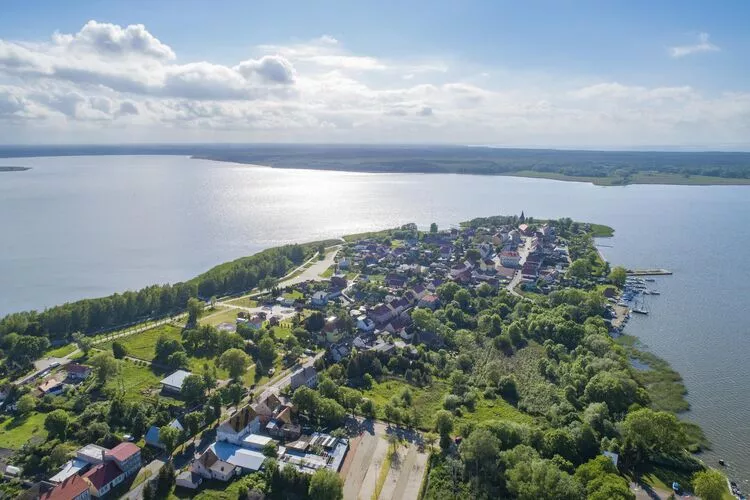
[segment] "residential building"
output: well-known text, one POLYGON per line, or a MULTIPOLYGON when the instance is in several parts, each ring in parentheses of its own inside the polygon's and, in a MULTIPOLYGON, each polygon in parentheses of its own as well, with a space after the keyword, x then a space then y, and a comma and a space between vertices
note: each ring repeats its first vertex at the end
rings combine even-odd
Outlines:
POLYGON ((40 495, 40 500, 91 500, 90 485, 88 481, 80 476, 74 474, 60 483, 52 489, 40 495))
POLYGON ((67 379, 74 381, 81 381, 86 379, 90 376, 92 372, 92 368, 88 366, 75 363, 70 363, 64 366, 67 373, 67 379))
POLYGON ((54 378, 50 378, 38 386, 37 388, 42 395, 52 394, 53 395, 58 395, 63 392, 64 386, 62 382, 54 378))
POLYGON ((302 386, 313 388, 317 386, 318 379, 317 372, 314 367, 310 366, 299 369, 291 375, 290 386, 293 391, 302 386))
MULTIPOLYGON (((165 445, 161 442, 159 436, 160 432, 160 428, 156 426, 151 426, 148 430, 144 438, 145 444, 161 449, 166 449, 165 445)), ((169 426, 174 428, 181 432, 185 429, 177 419, 175 419, 168 424, 169 426)))
POLYGON ((195 460, 192 462, 191 471, 206 479, 215 479, 227 482, 239 472, 235 466, 225 461, 219 459, 219 458, 211 446, 195 460))
POLYGON ((418 307, 426 308, 434 311, 436 309, 440 306, 440 301, 438 296, 434 294, 428 294, 423 297, 418 303, 418 307))
POLYGON ((101 498, 107 494, 125 480, 126 476, 116 463, 109 461, 94 465, 90 470, 83 474, 82 478, 90 483, 90 491, 92 496, 96 498, 101 498))
POLYGON ((183 370, 177 370, 160 381, 161 386, 163 391, 167 393, 178 394, 181 392, 181 389, 185 379, 193 373, 183 370))
POLYGON ((249 405, 243 407, 230 417, 219 425, 216 437, 217 441, 223 441, 239 445, 244 437, 249 434, 258 432, 261 425, 261 421, 260 417, 254 409, 249 405))
POLYGON ((503 251, 500 255, 500 262, 503 267, 512 268, 516 268, 520 266, 521 257, 519 253, 515 251, 503 251))
POLYGON ((317 291, 312 295, 311 302, 312 306, 317 307, 323 307, 327 305, 328 301, 328 296, 327 292, 323 291, 317 291))

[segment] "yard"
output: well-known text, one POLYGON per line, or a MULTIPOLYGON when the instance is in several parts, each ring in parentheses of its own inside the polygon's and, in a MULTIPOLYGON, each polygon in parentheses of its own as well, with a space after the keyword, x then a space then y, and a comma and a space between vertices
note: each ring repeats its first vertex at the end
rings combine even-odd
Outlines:
POLYGON ((226 301, 227 305, 228 304, 234 305, 242 307, 253 308, 258 307, 258 302, 246 296, 244 297, 240 297, 236 298, 226 301))
POLYGON ((363 391, 363 396, 372 400, 376 405, 378 412, 378 418, 384 418, 383 409, 392 396, 400 394, 404 388, 409 388, 413 394, 413 406, 416 410, 419 420, 419 428, 426 429, 433 428, 435 415, 442 407, 443 398, 448 391, 446 384, 439 381, 433 382, 430 386, 423 388, 412 385, 404 381, 391 379, 378 383, 374 383, 372 388, 367 390, 363 391))
POLYGON ((159 381, 167 375, 166 371, 155 370, 151 367, 138 365, 132 361, 127 360, 122 363, 120 374, 116 378, 111 380, 106 383, 107 388, 124 391, 125 398, 129 400, 135 400, 140 399, 147 395, 151 390, 160 390, 159 381))
POLYGON ((39 413, 34 413, 24 418, 15 417, 6 420, 0 423, 0 444, 4 447, 14 449, 19 449, 25 444, 30 441, 33 437, 42 440, 46 439, 47 432, 44 428, 44 421, 47 414, 39 413))
MULTIPOLYGON (((149 361, 153 359, 155 355, 155 348, 157 340, 163 335, 171 339, 181 340, 181 332, 179 328, 171 325, 166 324, 142 332, 117 339, 126 349, 129 356, 149 361)), ((102 349, 111 351, 112 341, 109 341, 96 346, 102 349)))
POLYGON ((228 323, 235 324, 237 316, 238 310, 231 308, 221 308, 220 306, 214 311, 207 310, 207 314, 200 319, 200 324, 208 324, 212 326, 217 326, 222 323, 228 323))

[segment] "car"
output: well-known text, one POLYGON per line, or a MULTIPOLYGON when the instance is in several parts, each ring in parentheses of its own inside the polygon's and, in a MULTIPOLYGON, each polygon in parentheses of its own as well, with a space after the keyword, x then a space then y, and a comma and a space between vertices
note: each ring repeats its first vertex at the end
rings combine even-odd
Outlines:
POLYGON ((56 361, 50 363, 49 368, 55 368, 59 366, 60 366, 60 362, 56 361))
POLYGON ((129 434, 124 434, 122 439, 128 442, 132 442, 135 441, 135 437, 129 434))

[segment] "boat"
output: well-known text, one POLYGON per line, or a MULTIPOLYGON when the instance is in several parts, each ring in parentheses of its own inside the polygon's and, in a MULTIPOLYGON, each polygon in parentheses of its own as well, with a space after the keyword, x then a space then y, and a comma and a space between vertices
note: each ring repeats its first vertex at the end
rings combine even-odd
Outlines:
POLYGON ((657 281, 653 278, 645 278, 645 281, 650 282, 654 282, 657 281))
POLYGON ((631 310, 634 313, 645 315, 648 315, 648 310, 646 307, 645 303, 642 298, 640 302, 636 302, 631 310))
POLYGON ((660 292, 655 290, 651 290, 650 293, 652 295, 660 295, 660 292))
POLYGON ((632 312, 635 313, 644 315, 648 315, 648 310, 636 307, 632 309, 632 312))
POLYGON ((723 459, 719 459, 718 462, 721 466, 726 466, 726 464, 724 460, 723 459))

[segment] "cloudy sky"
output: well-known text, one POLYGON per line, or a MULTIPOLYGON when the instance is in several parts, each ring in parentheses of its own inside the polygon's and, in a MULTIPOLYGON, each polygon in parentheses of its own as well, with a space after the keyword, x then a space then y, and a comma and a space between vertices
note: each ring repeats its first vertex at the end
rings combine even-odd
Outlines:
POLYGON ((540 147, 750 149, 750 29, 750 2, 726 0, 718 3, 693 0, 671 1, 503 1, 499 0, 253 1, 130 0, 126 2, 3 0, 0 16, 0 143, 289 142, 357 143, 442 143, 540 147))

